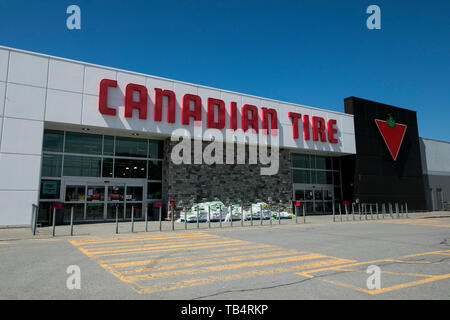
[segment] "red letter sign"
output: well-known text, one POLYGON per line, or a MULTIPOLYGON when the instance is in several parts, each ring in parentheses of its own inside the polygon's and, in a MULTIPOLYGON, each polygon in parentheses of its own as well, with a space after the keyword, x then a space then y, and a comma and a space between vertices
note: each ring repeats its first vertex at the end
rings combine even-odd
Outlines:
POLYGON ((132 117, 133 109, 139 109, 139 119, 147 119, 147 101, 148 99, 147 88, 144 86, 136 84, 129 84, 126 86, 125 101, 125 117, 128 118, 132 117), (133 96, 134 91, 139 92, 139 101, 135 102, 133 96))
POLYGON ((299 136, 298 131, 298 119, 301 118, 301 114, 292 112, 288 112, 288 118, 289 116, 292 120, 293 135, 293 139, 298 139, 299 136))
POLYGON ((322 142, 326 142, 325 129, 325 121, 323 118, 314 116, 312 117, 313 127, 313 139, 314 141, 318 141, 318 137, 320 134, 320 139, 322 142))
POLYGON ((237 103, 235 102, 231 102, 230 105, 230 129, 235 130, 237 129, 237 103))
POLYGON ((253 130, 257 133, 258 133, 258 110, 256 106, 245 104, 242 108, 242 128, 244 132, 248 130, 249 126, 251 125, 253 130), (249 111, 251 114, 251 119, 249 119, 249 111))
POLYGON ((303 122, 304 140, 306 141, 310 140, 310 128, 309 117, 308 115, 304 115, 303 118, 303 122))
POLYGON ((225 102, 219 99, 209 98, 207 100, 207 127, 210 128, 223 129, 225 126, 225 102), (218 107, 218 122, 214 122, 215 108, 216 104, 218 107))
POLYGON ((99 90, 99 110, 101 114, 110 115, 116 116, 116 110, 111 108, 107 108, 108 87, 117 87, 117 81, 108 79, 103 79, 100 81, 99 90))
POLYGON ((334 136, 338 131, 334 127, 335 123, 336 125, 336 120, 332 119, 329 119, 327 123, 328 133, 328 138, 329 142, 334 144, 338 143, 338 141, 334 136))
POLYGON ((190 121, 190 118, 193 117, 195 122, 196 121, 201 121, 202 115, 202 108, 201 99, 199 96, 190 94, 185 94, 183 98, 182 115, 182 124, 185 125, 189 125, 190 121), (194 110, 190 110, 190 102, 193 101, 194 103, 194 110))
MULTIPOLYGON (((266 108, 262 108, 263 122, 262 123, 263 132, 264 134, 268 134, 268 120, 269 114, 271 117, 271 129, 274 130, 278 129, 277 117, 277 113, 275 109, 266 108)), ((272 131, 272 135, 276 135, 276 131, 272 131)))
POLYGON ((167 97, 168 99, 168 122, 171 123, 175 123, 175 107, 176 99, 175 94, 173 91, 169 90, 164 90, 157 88, 155 88, 155 101, 154 120, 157 121, 162 121, 162 115, 163 97, 167 97))

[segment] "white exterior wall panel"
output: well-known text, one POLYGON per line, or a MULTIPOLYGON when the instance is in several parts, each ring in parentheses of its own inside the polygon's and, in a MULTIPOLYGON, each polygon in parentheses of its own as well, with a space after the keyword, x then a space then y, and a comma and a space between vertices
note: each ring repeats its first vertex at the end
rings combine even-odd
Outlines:
POLYGON ((207 97, 222 99, 225 103, 226 116, 225 121, 226 129, 230 128, 230 102, 237 102, 237 127, 242 129, 241 110, 243 104, 252 104, 259 108, 259 129, 262 125, 262 107, 277 109, 280 147, 326 151, 342 154, 355 154, 355 144, 353 119, 351 115, 277 101, 166 79, 74 61, 27 52, 10 48, 0 47, 0 181, 0 200, 3 205, 0 209, 0 225, 13 225, 30 224, 32 203, 38 202, 44 121, 56 123, 114 129, 131 130, 143 133, 159 134, 163 137, 167 137, 176 129, 186 129, 192 136, 194 132, 194 125, 181 125, 183 94, 199 95, 202 100, 202 130, 206 131, 207 97), (337 120, 338 138, 340 143, 334 144, 303 140, 303 127, 299 121, 299 139, 292 139, 292 122, 288 116, 288 112, 294 112, 316 116, 337 120), (124 104, 125 88, 128 83, 142 84, 148 88, 148 107, 146 120, 139 119, 135 110, 132 118, 124 118, 124 104), (168 89, 176 93, 176 121, 173 125, 167 122, 167 102, 163 103, 162 122, 154 122, 154 88, 168 89), (99 84, 102 79, 118 80, 118 87, 108 89, 108 107, 116 108, 116 116, 102 115, 98 109, 99 84))

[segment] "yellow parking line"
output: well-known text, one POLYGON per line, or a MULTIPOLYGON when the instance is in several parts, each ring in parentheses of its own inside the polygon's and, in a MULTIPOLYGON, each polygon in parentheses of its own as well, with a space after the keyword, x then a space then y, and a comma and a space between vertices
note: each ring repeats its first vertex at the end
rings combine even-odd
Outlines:
MULTIPOLYGON (((177 241, 171 242, 153 243, 147 244, 135 243, 127 245, 120 246, 106 247, 101 246, 99 247, 90 247, 88 248, 84 247, 82 248, 93 254, 99 252, 103 252, 107 251, 109 252, 113 252, 121 250, 126 250, 136 248, 153 248, 151 247, 159 248, 163 248, 170 247, 175 245, 186 246, 192 246, 197 244, 212 243, 217 243, 217 239, 196 239, 199 240, 195 242, 185 241, 177 241)), ((232 240, 235 241, 237 240, 232 240)))
POLYGON ((139 236, 123 238, 116 238, 108 240, 101 238, 97 240, 82 241, 74 240, 71 242, 75 245, 83 246, 90 245, 94 245, 111 243, 122 242, 147 241, 164 240, 179 240, 183 239, 206 238, 218 238, 218 236, 201 233, 197 233, 193 234, 172 234, 169 236, 164 236, 160 235, 156 236, 139 236))
POLYGON ((138 289, 137 292, 141 294, 146 293, 151 293, 172 290, 195 286, 206 285, 216 282, 223 281, 229 281, 236 280, 258 276, 263 276, 280 273, 286 273, 304 269, 311 269, 331 265, 342 264, 352 262, 352 260, 342 259, 337 259, 333 258, 333 259, 324 260, 292 266, 285 266, 273 268, 256 270, 228 275, 216 274, 208 277, 169 282, 161 282, 154 285, 147 286, 139 283, 134 283, 138 289))
POLYGON ((436 281, 444 279, 450 278, 450 274, 445 274, 443 275, 435 276, 431 276, 424 279, 419 280, 405 283, 379 289, 371 290, 366 289, 358 287, 348 284, 337 281, 330 280, 326 279, 321 279, 322 281, 349 288, 369 294, 374 295, 388 292, 392 291, 406 288, 419 285, 436 281))
POLYGON ((256 255, 248 255, 234 256, 222 259, 200 260, 196 261, 192 261, 161 266, 160 264, 165 262, 162 260, 157 260, 158 266, 143 268, 137 268, 130 270, 125 270, 121 272, 124 274, 128 274, 149 272, 157 270, 157 271, 186 268, 198 266, 202 265, 215 264, 248 260, 260 259, 280 256, 297 255, 298 251, 292 250, 291 251, 281 252, 275 252, 267 253, 256 255))
POLYGON ((254 261, 235 264, 222 265, 202 267, 198 268, 190 269, 186 269, 173 271, 152 273, 145 274, 143 275, 127 276, 124 278, 126 282, 132 282, 146 280, 150 280, 160 278, 177 276, 184 275, 191 275, 203 273, 224 271, 244 268, 253 267, 265 266, 269 265, 286 263, 290 262, 294 262, 317 259, 327 257, 320 254, 310 254, 308 255, 298 256, 275 259, 254 261))
MULTIPOLYGON (((91 257, 108 256, 113 256, 133 254, 152 253, 156 253, 176 251, 180 250, 180 246, 174 246, 173 248, 165 249, 146 249, 138 250, 140 249, 128 250, 123 251, 125 252, 111 253, 106 252, 101 254, 90 255, 86 253, 85 254, 91 257)), ((240 245, 240 246, 245 245, 239 241, 227 241, 226 243, 218 242, 220 244, 214 244, 208 243, 204 245, 193 248, 191 248, 197 250, 200 249, 207 249, 219 247, 233 246, 240 245)), ((78 249, 83 252, 83 248, 78 249)))
POLYGON ((182 256, 176 257, 167 258, 159 259, 156 257, 152 259, 140 260, 128 262, 116 263, 111 263, 106 260, 100 261, 103 263, 109 263, 112 267, 117 268, 122 268, 143 266, 151 263, 158 259, 158 264, 174 262, 187 261, 187 260, 191 262, 196 261, 201 261, 206 258, 212 259, 213 258, 228 256, 238 256, 261 252, 261 249, 264 249, 264 252, 271 252, 279 249, 275 247, 271 247, 270 245, 263 245, 265 246, 260 246, 251 250, 246 250, 242 248, 232 248, 221 250, 226 252, 214 254, 209 254, 200 256, 190 255, 186 255, 186 252, 181 252, 182 256))

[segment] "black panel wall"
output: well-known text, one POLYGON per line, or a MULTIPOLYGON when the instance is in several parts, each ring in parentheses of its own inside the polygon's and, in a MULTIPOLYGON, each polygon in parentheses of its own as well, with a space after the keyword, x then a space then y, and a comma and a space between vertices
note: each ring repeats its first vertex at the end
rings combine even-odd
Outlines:
POLYGON ((343 182, 344 197, 355 202, 356 198, 361 202, 371 203, 396 202, 402 203, 407 202, 409 209, 418 210, 425 210, 425 203, 424 186, 420 155, 419 142, 416 112, 409 110, 375 102, 354 97, 350 97, 344 100, 345 106, 345 112, 354 115, 356 147, 356 156, 343 157, 343 175, 347 177, 343 182), (407 129, 396 161, 394 161, 375 123, 375 119, 387 120, 389 114, 393 116, 395 122, 407 125, 407 129))

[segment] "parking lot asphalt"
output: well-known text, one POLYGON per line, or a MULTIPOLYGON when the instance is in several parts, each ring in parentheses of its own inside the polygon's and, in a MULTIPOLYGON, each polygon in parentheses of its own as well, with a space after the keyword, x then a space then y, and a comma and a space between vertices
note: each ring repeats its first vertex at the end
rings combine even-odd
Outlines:
POLYGON ((330 218, 305 224, 289 222, 251 225, 207 229, 204 224, 199 230, 193 223, 184 231, 184 225, 177 225, 177 230, 142 232, 142 225, 136 228, 140 232, 115 234, 102 231, 110 225, 97 226, 97 231, 79 228, 75 237, 66 236, 60 228, 60 235, 52 237, 44 230, 36 237, 0 230, 0 299, 231 299, 236 300, 259 299, 450 299, 450 218, 442 214, 438 216, 412 216, 401 219, 346 219, 333 223, 330 218), (69 289, 67 283, 71 275, 66 272, 72 265, 79 266, 81 289, 69 289), (379 288, 367 286, 368 278, 374 275, 366 272, 374 266, 380 269, 379 288))

